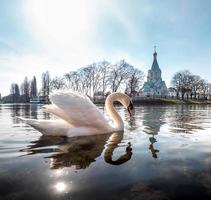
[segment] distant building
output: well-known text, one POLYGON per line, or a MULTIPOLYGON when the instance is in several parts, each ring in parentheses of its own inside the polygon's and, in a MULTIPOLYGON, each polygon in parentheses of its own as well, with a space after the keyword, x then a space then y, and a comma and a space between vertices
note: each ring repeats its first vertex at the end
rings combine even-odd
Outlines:
POLYGON ((49 103, 49 99, 48 96, 38 96, 30 98, 30 103, 41 104, 49 103))
POLYGON ((98 91, 94 93, 93 97, 93 101, 96 102, 104 102, 106 96, 105 95, 102 91, 98 91))
POLYGON ((159 67, 157 60, 157 55, 156 48, 153 55, 153 57, 154 57, 151 69, 149 70, 148 71, 147 81, 144 83, 141 94, 146 97, 166 97, 168 94, 168 90, 166 86, 165 81, 162 80, 161 75, 161 70, 159 67))

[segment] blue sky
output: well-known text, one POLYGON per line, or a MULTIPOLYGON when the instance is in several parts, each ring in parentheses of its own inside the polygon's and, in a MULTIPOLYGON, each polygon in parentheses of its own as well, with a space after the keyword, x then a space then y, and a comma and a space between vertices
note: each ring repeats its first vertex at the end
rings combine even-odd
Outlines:
POLYGON ((163 78, 169 87, 172 75, 177 71, 187 69, 194 73, 199 75, 210 82, 211 66, 210 54, 211 50, 211 14, 210 9, 211 5, 211 1, 207 0, 200 1, 196 0, 178 0, 176 1, 162 0, 79 0, 75 1, 71 0, 0 0, 0 92, 4 95, 8 94, 10 89, 10 84, 13 82, 21 83, 25 76, 31 78, 35 74, 39 80, 41 75, 45 70, 49 70, 52 76, 61 75, 67 72, 87 65, 93 62, 105 59, 114 63, 123 58, 131 64, 145 72, 151 67, 152 61, 153 46, 156 45, 158 53, 158 60, 162 73, 163 78))

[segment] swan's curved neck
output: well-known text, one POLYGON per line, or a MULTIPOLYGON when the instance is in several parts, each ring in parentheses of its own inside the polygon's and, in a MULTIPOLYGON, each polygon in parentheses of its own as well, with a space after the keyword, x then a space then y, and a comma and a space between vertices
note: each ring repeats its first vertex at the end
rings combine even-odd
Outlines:
POLYGON ((115 131, 120 131, 124 130, 124 124, 122 119, 114 107, 113 103, 116 101, 120 102, 121 104, 121 101, 120 101, 118 93, 114 93, 110 95, 109 95, 106 100, 105 105, 106 109, 108 113, 112 119, 114 123, 115 129, 115 131))

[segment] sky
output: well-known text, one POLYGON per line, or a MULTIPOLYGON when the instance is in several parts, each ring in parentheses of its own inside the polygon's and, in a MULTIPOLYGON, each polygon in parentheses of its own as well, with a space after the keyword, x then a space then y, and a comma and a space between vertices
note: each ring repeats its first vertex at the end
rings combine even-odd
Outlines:
POLYGON ((39 83, 41 74, 48 69, 52 77, 62 75, 68 72, 98 61, 106 60, 115 63, 124 58, 130 64, 147 74, 147 70, 151 68, 153 56, 153 48, 156 44, 158 55, 158 62, 162 72, 162 76, 168 87, 174 73, 178 71, 187 69, 194 73, 211 82, 211 41, 211 14, 210 10, 211 4, 211 0, 179 0, 175 1, 165 0, 51 0, 0 0, 0 92, 3 96, 9 94, 11 82, 20 84, 26 75, 30 80, 35 74, 39 83))

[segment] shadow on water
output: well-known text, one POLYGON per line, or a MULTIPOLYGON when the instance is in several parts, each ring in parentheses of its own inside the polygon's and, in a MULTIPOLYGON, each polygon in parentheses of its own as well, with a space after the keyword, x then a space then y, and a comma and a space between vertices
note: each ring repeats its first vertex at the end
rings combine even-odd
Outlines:
POLYGON ((53 169, 59 169, 59 168, 75 166, 76 169, 84 169, 90 166, 91 163, 96 161, 96 158, 100 156, 104 150, 104 158, 105 162, 114 165, 120 165, 130 160, 132 155, 132 150, 130 142, 126 147, 125 153, 115 160, 112 159, 113 153, 115 149, 117 149, 123 138, 123 133, 113 133, 111 134, 107 134, 87 136, 83 136, 70 138, 64 137, 49 137, 43 136, 38 139, 40 140, 32 141, 31 144, 26 149, 20 150, 28 153, 25 155, 31 155, 45 153, 50 153, 50 155, 44 158, 50 158, 50 168, 53 169))

